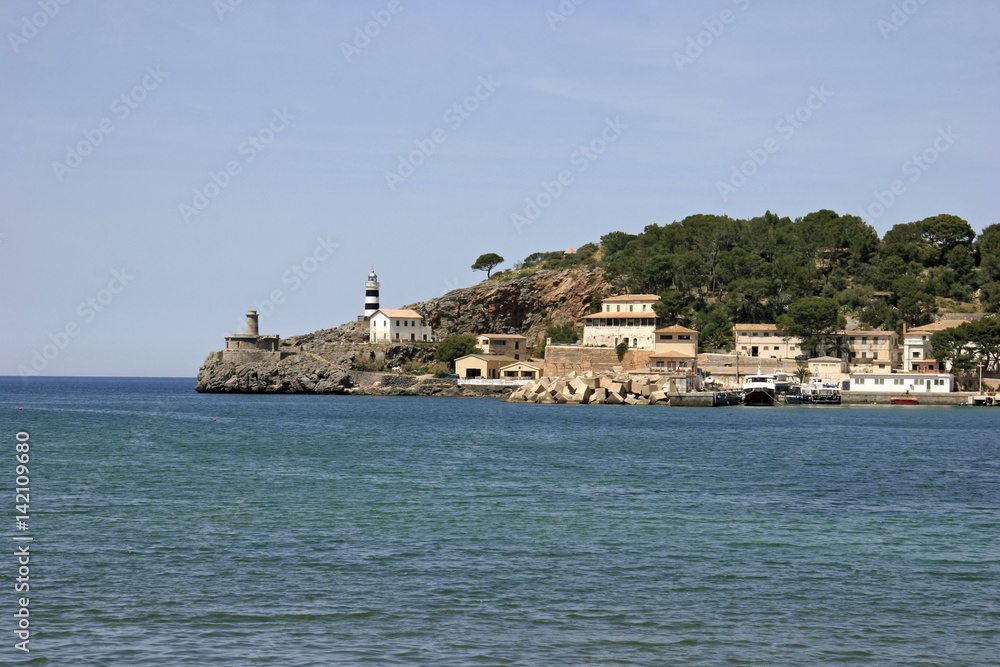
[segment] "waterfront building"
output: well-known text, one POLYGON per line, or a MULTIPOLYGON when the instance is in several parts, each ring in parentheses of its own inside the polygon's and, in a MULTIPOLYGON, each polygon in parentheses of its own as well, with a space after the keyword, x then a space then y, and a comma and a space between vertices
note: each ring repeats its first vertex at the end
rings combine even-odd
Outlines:
POLYGON ((910 393, 949 393, 954 391, 954 376, 949 373, 940 373, 925 371, 892 373, 884 372, 852 373, 850 377, 850 390, 861 392, 901 394, 910 393))
POLYGON ((521 361, 500 367, 499 372, 501 378, 508 380, 537 380, 542 376, 543 364, 521 361))
POLYGON ((241 334, 233 334, 225 336, 225 348, 222 354, 222 360, 240 363, 255 361, 278 360, 280 337, 276 335, 259 335, 258 314, 256 310, 249 310, 246 315, 245 333, 241 334))
POLYGON ((435 341, 431 327, 425 324, 423 316, 411 309, 383 309, 379 308, 368 318, 369 326, 369 339, 370 343, 395 342, 431 342, 435 341))
POLYGON ((585 316, 584 320, 583 345, 588 346, 616 347, 619 343, 626 342, 631 349, 655 350, 655 334, 659 321, 653 306, 660 303, 659 296, 648 294, 613 296, 603 300, 601 312, 585 316))
POLYGON ((674 325, 655 330, 654 352, 649 358, 649 367, 654 370, 661 371, 691 372, 697 369, 698 341, 699 332, 679 325, 674 325))
POLYGON ((456 374, 462 379, 501 379, 501 368, 516 364, 516 359, 503 355, 471 354, 455 359, 455 366, 456 374))
POLYGON ((482 350, 484 354, 493 355, 502 355, 509 356, 516 360, 528 359, 529 355, 527 351, 527 337, 513 334, 482 334, 477 337, 478 347, 482 350))

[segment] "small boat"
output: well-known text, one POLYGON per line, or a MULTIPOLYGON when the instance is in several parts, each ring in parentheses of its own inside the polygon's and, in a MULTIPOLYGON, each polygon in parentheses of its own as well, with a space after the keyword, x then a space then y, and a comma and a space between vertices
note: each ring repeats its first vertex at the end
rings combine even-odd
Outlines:
POLYGON ((818 405, 839 405, 842 401, 840 391, 836 384, 828 383, 824 383, 822 379, 818 378, 813 378, 811 382, 802 389, 802 402, 807 404, 818 405))
POLYGON ((759 374, 748 376, 743 385, 743 403, 747 406, 773 406, 776 402, 776 397, 774 376, 757 373, 759 374))
POLYGON ((900 397, 890 397, 890 403, 893 405, 918 405, 919 403, 917 397, 907 396, 900 397))

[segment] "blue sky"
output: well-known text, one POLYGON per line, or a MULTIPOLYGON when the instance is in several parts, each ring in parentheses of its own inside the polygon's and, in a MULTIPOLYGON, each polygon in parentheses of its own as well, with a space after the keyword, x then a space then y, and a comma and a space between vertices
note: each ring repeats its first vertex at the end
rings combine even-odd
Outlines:
POLYGON ((1000 5, 982 0, 847 0, 835 3, 747 0, 686 3, 625 0, 466 2, 406 1, 183 0, 176 2, 13 0, 0 4, 0 120, 3 130, 0 200, 0 374, 190 376, 255 305, 261 312, 261 332, 287 336, 338 325, 362 313, 366 273, 373 265, 381 277, 383 306, 398 307, 482 280, 469 267, 481 253, 498 252, 511 264, 533 252, 579 246, 615 229, 632 232, 704 212, 750 218, 769 209, 792 218, 823 208, 861 215, 878 230, 941 213, 959 214, 979 230, 997 220, 997 177, 1000 5))

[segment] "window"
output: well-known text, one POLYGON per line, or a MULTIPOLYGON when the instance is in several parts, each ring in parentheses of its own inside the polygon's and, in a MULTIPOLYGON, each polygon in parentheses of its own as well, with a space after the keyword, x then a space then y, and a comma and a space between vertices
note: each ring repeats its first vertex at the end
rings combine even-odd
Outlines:
POLYGON ((894 381, 894 385, 902 385, 904 382, 902 378, 895 378, 894 381))
POLYGON ((660 335, 660 340, 672 340, 674 336, 670 335, 660 335))
POLYGON ((616 312, 621 312, 621 307, 622 306, 618 305, 616 307, 616 312))
POLYGON ((855 384, 859 385, 863 385, 865 383, 864 378, 858 378, 855 383, 855 384))
POLYGON ((679 340, 690 340, 690 335, 685 334, 681 334, 677 336, 679 340))
POLYGON ((850 339, 849 338, 851 344, 853 344, 856 342, 856 338, 852 336, 850 339))
POLYGON ((633 310, 633 306, 631 305, 629 305, 629 312, 632 312, 633 310))
POLYGON ((867 337, 865 336, 864 335, 861 339, 861 343, 863 344, 867 344, 867 337))
POLYGON ((915 359, 919 359, 920 357, 920 353, 919 351, 915 351, 912 353, 912 357, 915 359))
POLYGON ((519 341, 515 341, 514 344, 514 349, 519 349, 519 341))
POLYGON ((861 354, 861 358, 864 359, 866 358, 866 352, 863 351, 861 354))
POLYGON ((885 382, 884 378, 876 378, 875 380, 875 384, 878 385, 883 385, 886 383, 885 382))
POLYGON ((770 349, 769 348, 768 346, 764 346, 763 349, 764 350, 766 351, 770 349))
POLYGON ((427 342, 427 336, 425 333, 423 336, 423 341, 427 342))
POLYGON ((395 326, 400 326, 400 324, 398 320, 395 321, 395 326))
POLYGON ((945 383, 946 382, 942 379, 935 379, 934 382, 935 385, 940 386, 944 385, 945 383))

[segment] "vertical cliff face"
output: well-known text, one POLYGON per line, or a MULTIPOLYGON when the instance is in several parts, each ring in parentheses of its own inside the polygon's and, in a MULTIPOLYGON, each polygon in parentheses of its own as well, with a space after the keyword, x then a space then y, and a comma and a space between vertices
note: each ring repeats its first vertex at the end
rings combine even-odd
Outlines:
POLYGON ((450 335, 465 333, 503 333, 522 334, 532 338, 544 334, 544 320, 550 320, 554 323, 572 322, 578 324, 583 316, 587 314, 593 293, 599 292, 605 297, 621 294, 621 290, 611 285, 602 269, 575 268, 564 270, 540 270, 531 275, 507 280, 489 279, 475 286, 452 291, 442 297, 407 306, 421 313, 432 327, 439 340, 450 335))

